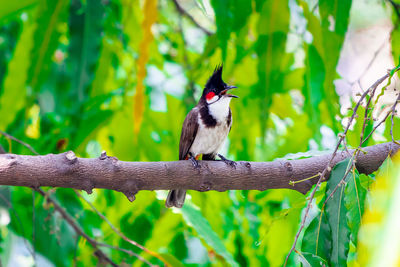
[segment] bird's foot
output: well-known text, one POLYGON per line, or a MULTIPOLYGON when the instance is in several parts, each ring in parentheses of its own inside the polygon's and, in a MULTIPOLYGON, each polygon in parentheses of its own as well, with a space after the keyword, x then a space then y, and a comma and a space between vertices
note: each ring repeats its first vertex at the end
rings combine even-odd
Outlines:
POLYGON ((193 166, 196 170, 199 170, 200 169, 200 165, 198 161, 197 162, 196 158, 191 155, 189 158, 189 159, 191 162, 193 166))
POLYGON ((223 156, 224 155, 219 154, 218 155, 224 163, 236 169, 236 167, 237 163, 234 161, 228 159, 223 156))

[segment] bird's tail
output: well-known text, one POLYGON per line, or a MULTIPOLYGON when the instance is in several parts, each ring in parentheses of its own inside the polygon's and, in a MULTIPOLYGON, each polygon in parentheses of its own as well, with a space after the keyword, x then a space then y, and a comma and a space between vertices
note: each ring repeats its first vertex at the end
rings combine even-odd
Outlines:
POLYGON ((166 207, 173 207, 182 208, 182 207, 184 203, 186 194, 186 190, 182 189, 177 189, 175 190, 170 190, 165 203, 166 207))

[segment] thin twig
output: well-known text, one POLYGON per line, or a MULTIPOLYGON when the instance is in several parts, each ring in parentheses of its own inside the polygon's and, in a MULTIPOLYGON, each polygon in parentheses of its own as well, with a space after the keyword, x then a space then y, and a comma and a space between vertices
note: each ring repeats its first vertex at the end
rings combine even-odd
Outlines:
POLYGON ((44 197, 48 202, 52 203, 56 211, 63 217, 65 221, 67 221, 70 226, 74 229, 76 233, 86 239, 92 246, 96 251, 95 250, 95 254, 99 259, 100 261, 104 261, 110 264, 115 267, 119 266, 110 258, 97 247, 101 244, 86 234, 70 215, 69 215, 63 207, 59 205, 57 201, 56 201, 48 195, 40 188, 35 188, 37 189, 33 189, 36 191, 44 197))
MULTIPOLYGON (((155 257, 161 261, 166 265, 168 264, 167 261, 155 252, 143 246, 135 241, 130 239, 126 236, 116 227, 109 221, 107 217, 102 214, 93 204, 82 196, 78 190, 74 190, 77 195, 77 196, 84 200, 100 218, 106 222, 114 232, 127 242, 149 254, 155 257)), ((141 261, 142 259, 145 261, 140 255, 136 255, 141 261)))
MULTIPOLYGON (((363 143, 364 134, 366 126, 368 120, 368 116, 370 108, 369 107, 373 98, 374 97, 377 86, 372 89, 371 94, 369 97, 365 108, 364 117, 362 128, 360 135, 360 142, 359 147, 361 147, 363 143)), ((358 156, 358 151, 356 156, 358 156)))
POLYGON ((33 154, 38 155, 40 154, 38 153, 37 153, 33 147, 26 143, 5 132, 0 130, 0 134, 1 134, 6 137, 28 148, 33 154))
POLYGON ((390 131, 391 137, 393 142, 400 145, 400 143, 398 141, 394 140, 393 132, 394 122, 394 116, 396 112, 396 106, 400 101, 400 93, 398 93, 398 96, 392 108, 391 113, 392 113, 391 120, 391 127, 390 131))
POLYGON ((371 131, 368 135, 362 142, 363 145, 370 137, 381 124, 386 121, 386 120, 391 113, 391 111, 389 111, 385 116, 371 131))
POLYGON ((178 12, 182 15, 186 16, 190 21, 194 24, 206 34, 210 36, 210 35, 214 34, 213 33, 199 24, 190 13, 189 13, 182 7, 178 1, 179 0, 173 0, 174 3, 178 12))
POLYGON ((155 265, 145 259, 139 255, 138 254, 126 249, 115 246, 109 245, 110 244, 98 242, 99 247, 100 246, 109 248, 123 252, 131 256, 133 256, 137 258, 146 264, 151 267, 158 267, 158 265, 155 265))
POLYGON ((347 140, 345 138, 343 141, 344 150, 347 152, 348 156, 351 156, 351 154, 348 148, 347 144, 347 140))

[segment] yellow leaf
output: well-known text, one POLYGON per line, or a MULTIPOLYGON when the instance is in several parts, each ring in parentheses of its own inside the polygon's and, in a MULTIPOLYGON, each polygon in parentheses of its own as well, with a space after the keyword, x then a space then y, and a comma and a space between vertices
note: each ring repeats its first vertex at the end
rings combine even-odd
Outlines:
POLYGON ((149 46, 153 40, 153 36, 151 30, 151 26, 156 22, 157 16, 157 0, 145 0, 144 4, 143 9, 144 18, 142 23, 143 37, 139 46, 139 57, 137 63, 137 82, 136 93, 134 96, 133 110, 134 126, 134 130, 135 136, 139 133, 143 118, 144 108, 144 100, 145 96, 144 91, 144 81, 146 74, 146 64, 149 58, 149 46))

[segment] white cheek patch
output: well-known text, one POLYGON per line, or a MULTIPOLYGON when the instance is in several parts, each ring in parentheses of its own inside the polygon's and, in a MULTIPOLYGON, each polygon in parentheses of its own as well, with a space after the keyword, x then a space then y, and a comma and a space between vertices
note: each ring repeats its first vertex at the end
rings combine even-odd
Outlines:
POLYGON ((226 120, 227 117, 229 113, 229 105, 232 98, 230 97, 223 97, 214 103, 209 104, 209 111, 210 113, 218 122, 226 120))
POLYGON ((219 97, 220 96, 216 95, 210 99, 206 99, 206 100, 208 104, 216 102, 219 98, 219 97))

